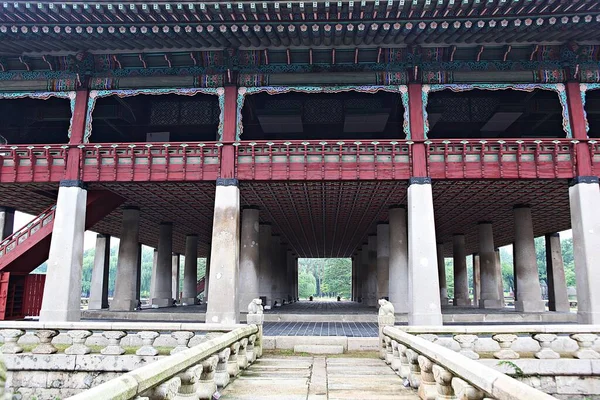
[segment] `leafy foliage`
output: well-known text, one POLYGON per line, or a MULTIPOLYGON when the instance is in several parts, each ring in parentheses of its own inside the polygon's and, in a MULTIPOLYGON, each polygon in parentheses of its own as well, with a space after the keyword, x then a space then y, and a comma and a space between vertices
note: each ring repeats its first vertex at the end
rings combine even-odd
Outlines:
POLYGON ((332 258, 329 259, 325 258, 315 259, 299 259, 299 297, 306 298, 311 295, 320 297, 324 296, 350 298, 351 294, 352 275, 352 263, 351 259, 332 258))

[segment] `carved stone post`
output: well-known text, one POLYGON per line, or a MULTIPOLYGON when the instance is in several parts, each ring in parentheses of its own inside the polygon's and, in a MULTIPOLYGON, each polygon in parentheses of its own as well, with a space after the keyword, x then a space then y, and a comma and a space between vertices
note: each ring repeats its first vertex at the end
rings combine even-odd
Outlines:
POLYGON ((81 355, 90 354, 91 350, 85 343, 86 338, 92 335, 92 332, 87 330, 72 330, 67 332, 68 336, 72 339, 73 344, 65 350, 65 354, 74 355, 81 355))
POLYGON ((536 334, 532 336, 534 340, 538 341, 541 349, 533 355, 534 357, 540 359, 556 359, 560 358, 560 354, 556 352, 551 348, 552 344, 557 338, 557 334, 536 334))
POLYGON ((178 393, 180 395, 176 398, 179 400, 194 400, 198 399, 197 395, 197 391, 199 382, 203 368, 202 364, 198 364, 189 368, 184 372, 177 376, 181 381, 181 386, 178 393))
POLYGON ((417 358, 418 362, 421 372, 421 377, 420 384, 418 389, 418 393, 419 397, 423 400, 435 400, 437 393, 436 382, 432 371, 433 365, 432 361, 425 356, 419 355, 417 358))
POLYGON ((259 330, 256 335, 256 339, 254 344, 254 348, 255 358, 259 358, 262 356, 263 348, 263 330, 264 314, 247 314, 247 324, 256 324, 259 330))
POLYGON ((186 331, 172 331, 171 335, 177 342, 177 346, 170 351, 170 355, 189 349, 188 345, 190 340, 194 337, 194 332, 186 331))
POLYGON ((178 377, 174 377, 159 385, 146 391, 141 395, 147 397, 151 400, 170 400, 175 399, 181 386, 181 379, 178 377))
POLYGON ((99 352, 104 355, 121 355, 125 353, 125 349, 119 345, 122 338, 126 336, 126 333, 123 331, 105 331, 101 334, 108 340, 108 345, 99 352))
POLYGON ((155 331, 142 331, 137 334, 142 339, 142 346, 136 351, 136 355, 141 356, 154 356, 158 355, 158 350, 152 346, 154 342, 159 335, 159 333, 155 331))
POLYGON ((230 380, 230 376, 227 370, 228 362, 230 356, 231 348, 226 348, 218 353, 218 362, 216 366, 215 376, 215 380, 217 387, 221 390, 227 386, 230 380))
POLYGON ((54 337, 58 335, 59 332, 56 330, 51 330, 44 329, 35 331, 35 335, 39 338, 40 342, 32 351, 32 353, 37 354, 55 354, 58 350, 51 342, 54 337))
POLYGON ((242 370, 247 368, 248 366, 247 349, 248 342, 248 338, 243 338, 239 343, 239 349, 237 357, 239 369, 242 370))
POLYGON ((198 400, 212 400, 213 395, 217 390, 217 385, 215 382, 215 371, 219 358, 217 355, 214 355, 202 361, 202 371, 198 383, 196 391, 196 395, 198 396, 198 400))
POLYGON ((436 399, 441 400, 454 400, 455 398, 454 391, 451 384, 453 377, 452 373, 442 367, 438 365, 433 365, 433 372, 436 383, 437 391, 438 395, 437 395, 436 399))
POLYGON ((576 341, 580 348, 573 354, 575 358, 582 359, 596 359, 600 358, 600 354, 591 348, 597 337, 597 334, 573 334, 569 336, 576 341))
POLYGON ((453 389, 457 399, 464 400, 482 400, 485 396, 484 392, 474 387, 467 382, 459 378, 454 377, 451 382, 452 389, 453 389))
POLYGON ((5 329, 0 331, 0 333, 4 339, 4 345, 0 348, 1 354, 17 354, 23 352, 23 348, 17 343, 21 336, 22 336, 26 333, 22 330, 18 329, 5 329))
POLYGON ((518 359, 520 355, 511 349, 512 343, 516 341, 518 337, 513 334, 497 334, 492 336, 492 339, 498 342, 501 349, 494 353, 494 357, 498 359, 518 359))
POLYGON ((227 371, 232 378, 238 375, 239 373, 238 357, 238 353, 240 346, 240 342, 235 342, 237 343, 233 343, 230 347, 230 354, 229 359, 227 365, 227 371))
POLYGON ((410 371, 409 363, 406 352, 407 352, 407 348, 406 346, 402 344, 398 344, 398 350, 400 361, 400 368, 399 373, 400 377, 404 378, 408 378, 410 371))
POLYGON ((475 360, 479 359, 479 355, 473 350, 475 341, 479 339, 476 335, 468 334, 460 334, 458 335, 454 335, 454 340, 459 344, 461 348, 459 352, 461 354, 468 358, 475 360))
POLYGON ((420 387, 421 372, 418 360, 418 353, 411 349, 407 349, 406 354, 409 365, 409 369, 408 380, 412 388, 417 389, 420 387))
POLYGON ((248 344, 246 349, 246 353, 248 364, 248 365, 253 363, 256 359, 255 346, 256 339, 256 335, 251 335, 248 340, 248 344))
POLYGON ((398 342, 394 340, 392 340, 392 355, 391 368, 398 373, 399 373, 401 365, 401 361, 399 353, 398 342))
POLYGON ((385 335, 384 339, 386 348, 385 360, 386 364, 390 365, 392 361, 393 355, 393 351, 391 342, 392 342, 391 338, 385 335))
POLYGON ((385 360, 386 354, 386 345, 384 340, 383 329, 387 326, 394 326, 395 322, 395 317, 392 310, 392 314, 382 315, 380 310, 380 314, 378 316, 379 338, 380 358, 385 360))

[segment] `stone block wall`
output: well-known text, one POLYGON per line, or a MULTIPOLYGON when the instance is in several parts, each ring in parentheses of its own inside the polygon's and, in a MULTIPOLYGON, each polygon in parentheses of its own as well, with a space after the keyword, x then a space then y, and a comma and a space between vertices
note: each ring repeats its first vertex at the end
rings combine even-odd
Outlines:
POLYGON ((122 375, 124 373, 160 359, 165 356, 109 355, 94 354, 82 355, 52 354, 7 354, 2 356, 6 365, 7 373, 6 387, 8 392, 13 394, 13 399, 23 399, 50 400, 63 399, 122 375))

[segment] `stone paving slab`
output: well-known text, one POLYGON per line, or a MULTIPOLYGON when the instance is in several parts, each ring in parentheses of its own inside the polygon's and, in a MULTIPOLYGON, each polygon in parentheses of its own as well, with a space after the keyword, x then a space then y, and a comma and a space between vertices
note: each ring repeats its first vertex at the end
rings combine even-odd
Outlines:
POLYGON ((283 322, 279 323, 265 322, 263 326, 263 331, 265 336, 335 336, 358 337, 378 337, 378 323, 357 322, 283 322))
POLYGON ((283 400, 365 400, 418 400, 416 391, 402 386, 402 380, 381 360, 373 358, 330 357, 324 356, 307 357, 289 356, 272 356, 266 355, 264 359, 260 359, 246 370, 222 392, 221 400, 248 400, 252 399, 283 400))

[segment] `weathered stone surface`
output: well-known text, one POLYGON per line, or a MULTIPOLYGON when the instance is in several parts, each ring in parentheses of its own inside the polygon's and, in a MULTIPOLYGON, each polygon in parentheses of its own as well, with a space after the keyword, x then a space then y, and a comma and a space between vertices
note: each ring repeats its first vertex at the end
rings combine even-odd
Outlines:
POLYGON ((159 333, 155 331, 142 331, 137 334, 142 340, 143 346, 136 351, 136 355, 143 356, 154 356, 158 354, 158 350, 153 347, 154 340, 159 336, 159 333))
POLYGON ((5 329, 0 331, 0 333, 4 339, 4 346, 0 347, 0 351, 4 354, 15 354, 23 352, 23 348, 17 344, 20 337, 24 335, 25 331, 18 329, 5 329))
POLYGON ((108 355, 120 355, 125 353, 125 349, 120 346, 120 340, 127 334, 123 331, 104 331, 103 335, 108 341, 108 345, 101 350, 101 354, 108 355))
POLYGON ((498 359, 518 359, 520 355, 510 348, 513 342, 517 341, 517 336, 513 334, 498 334, 491 337, 500 344, 501 350, 494 353, 494 357, 498 359))
POLYGON ((174 354, 181 351, 186 350, 191 339, 194 335, 194 332, 184 331, 175 331, 170 334, 177 342, 177 346, 169 352, 170 354, 174 354))
POLYGON ((58 351, 56 347, 51 343, 52 338, 58 335, 58 330, 49 330, 43 329, 35 331, 35 335, 39 338, 40 344, 33 349, 31 353, 38 354, 53 354, 58 351))
POLYGON ((73 344, 65 350, 65 354, 82 355, 88 354, 92 351, 89 347, 84 344, 87 337, 91 336, 93 332, 86 330, 72 330, 67 333, 71 337, 73 344))
POLYGON ((555 351, 551 348, 553 342, 557 339, 557 335, 553 334, 537 334, 532 337, 538 341, 541 349, 533 355, 539 359, 556 359, 560 358, 560 354, 555 351))
POLYGON ((593 344, 598 337, 598 335, 589 333, 579 333, 571 335, 571 338, 577 341, 579 348, 574 354, 575 357, 581 359, 596 359, 600 358, 600 354, 591 348, 593 344))
POLYGON ((460 335, 454 335, 454 340, 459 343, 461 349, 460 349, 459 353, 471 359, 475 360, 479 359, 479 355, 473 350, 474 344, 478 339, 477 335, 462 334, 460 335))

